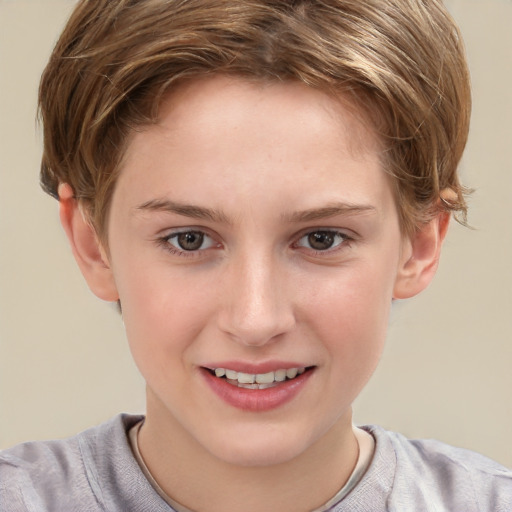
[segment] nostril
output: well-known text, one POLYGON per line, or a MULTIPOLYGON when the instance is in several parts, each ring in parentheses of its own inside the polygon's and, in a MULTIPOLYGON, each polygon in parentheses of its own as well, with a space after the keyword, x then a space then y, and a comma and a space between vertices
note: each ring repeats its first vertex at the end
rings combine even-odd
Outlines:
POLYGON ((220 330, 228 334, 231 338, 240 343, 247 346, 262 346, 277 341, 292 331, 295 325, 295 320, 292 310, 286 310, 283 306, 279 306, 272 310, 270 308, 265 311, 261 309, 257 312, 253 311, 242 314, 242 311, 225 311, 220 315, 218 323, 220 330))

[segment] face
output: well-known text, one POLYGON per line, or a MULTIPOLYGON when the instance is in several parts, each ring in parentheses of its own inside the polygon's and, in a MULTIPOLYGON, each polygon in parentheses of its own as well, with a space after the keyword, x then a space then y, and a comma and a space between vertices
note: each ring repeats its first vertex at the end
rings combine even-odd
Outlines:
POLYGON ((112 201, 108 225, 109 263, 122 306, 128 339, 135 360, 148 385, 148 425, 188 440, 197 450, 231 463, 261 465, 291 460, 330 436, 350 428, 350 405, 370 377, 381 355, 395 282, 405 256, 391 184, 380 163, 378 142, 340 102, 296 82, 266 85, 219 77, 187 84, 167 98, 158 123, 133 134, 112 201))

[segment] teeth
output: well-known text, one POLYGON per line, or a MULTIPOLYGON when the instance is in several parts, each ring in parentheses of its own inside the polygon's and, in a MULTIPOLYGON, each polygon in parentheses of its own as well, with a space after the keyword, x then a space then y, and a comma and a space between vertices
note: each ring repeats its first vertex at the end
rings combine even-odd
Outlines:
MULTIPOLYGON (((253 384, 255 380, 256 376, 252 374, 242 373, 238 373, 238 379, 237 379, 239 383, 249 384, 253 384)), ((261 382, 259 381, 257 380, 257 382, 261 382)))
POLYGON ((282 370, 280 369, 275 372, 274 371, 275 375, 274 377, 276 382, 282 382, 286 380, 286 370, 282 369, 282 370))
POLYGON ((225 377, 234 384, 249 389, 264 389, 272 386, 276 383, 283 382, 287 379, 292 379, 299 375, 303 374, 305 370, 304 366, 299 368, 281 369, 263 374, 250 374, 222 368, 217 368, 213 371, 217 377, 225 377))
POLYGON ((232 370, 226 369, 225 371, 227 379, 234 380, 238 380, 238 372, 232 370))
POLYGON ((255 377, 256 382, 259 384, 266 384, 274 382, 274 372, 268 372, 270 373, 262 374, 257 374, 255 377))
POLYGON ((258 389, 266 389, 272 387, 274 387, 274 383, 262 383, 258 385, 258 389))
POLYGON ((292 379, 295 378, 298 372, 298 370, 297 368, 294 368, 286 370, 286 376, 288 379, 292 379))

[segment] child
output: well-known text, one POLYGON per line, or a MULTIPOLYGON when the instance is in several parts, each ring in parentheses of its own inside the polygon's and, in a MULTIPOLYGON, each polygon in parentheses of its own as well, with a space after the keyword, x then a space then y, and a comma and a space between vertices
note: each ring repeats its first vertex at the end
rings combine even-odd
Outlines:
POLYGON ((437 0, 214 1, 210 0, 100 0, 79 2, 56 47, 41 82, 40 103, 45 142, 42 169, 43 188, 59 200, 61 220, 82 273, 96 296, 119 304, 133 356, 147 384, 147 409, 145 417, 123 415, 68 440, 24 444, 0 455, 0 511, 133 510, 254 511, 509 510, 512 505, 512 473, 481 456, 435 442, 413 442, 375 426, 353 427, 350 406, 370 377, 382 352, 391 301, 411 297, 426 288, 434 274, 451 212, 458 213, 464 223, 466 204, 456 170, 467 138, 470 104, 469 81, 458 30, 437 0))

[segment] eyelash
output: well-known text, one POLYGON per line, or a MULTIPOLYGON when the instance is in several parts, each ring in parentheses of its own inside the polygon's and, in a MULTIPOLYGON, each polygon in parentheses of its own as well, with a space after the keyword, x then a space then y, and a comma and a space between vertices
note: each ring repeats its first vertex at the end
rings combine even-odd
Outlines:
POLYGON ((355 239, 346 233, 332 228, 316 228, 318 229, 310 230, 301 234, 301 235, 295 243, 294 241, 293 247, 303 247, 315 256, 324 256, 332 254, 345 248, 350 246, 350 243, 355 239), (300 245, 300 241, 315 234, 329 235, 335 239, 339 237, 339 241, 334 245, 324 250, 307 247, 300 245))
MULTIPOLYGON (((214 241, 213 237, 201 229, 194 229, 190 228, 175 232, 160 238, 157 241, 164 249, 174 255, 182 257, 199 257, 203 251, 213 248, 218 248, 222 245, 214 241), (176 239, 181 235, 188 235, 190 234, 199 235, 203 237, 202 243, 206 238, 211 240, 209 247, 190 250, 181 249, 171 244, 171 239, 176 239)), ((303 232, 299 237, 292 245, 293 248, 303 248, 309 252, 316 256, 324 256, 342 250, 342 248, 349 247, 354 238, 341 231, 335 229, 325 228, 321 228, 303 232), (335 245, 324 250, 304 246, 300 244, 300 241, 310 236, 317 234, 328 235, 340 239, 335 245)))
POLYGON ((211 236, 201 229, 183 229, 185 230, 178 231, 165 236, 158 239, 158 243, 163 246, 164 249, 174 255, 185 257, 199 257, 201 253, 211 248, 216 248, 220 247, 220 244, 215 242, 211 236), (191 234, 199 235, 203 237, 202 243, 206 238, 211 240, 210 246, 203 249, 189 250, 181 249, 171 244, 171 240, 176 239, 181 235, 189 235, 191 234))

